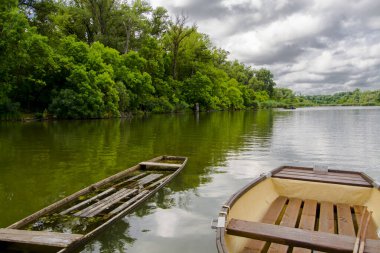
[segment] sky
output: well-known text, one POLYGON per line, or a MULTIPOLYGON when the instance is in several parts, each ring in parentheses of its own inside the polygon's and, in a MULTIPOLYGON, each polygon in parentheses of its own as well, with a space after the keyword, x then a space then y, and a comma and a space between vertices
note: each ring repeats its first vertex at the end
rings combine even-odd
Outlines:
POLYGON ((351 91, 357 88, 364 90, 380 89, 380 0, 150 0, 153 7, 162 6, 166 8, 171 16, 183 13, 189 17, 189 25, 195 22, 199 31, 209 35, 215 46, 220 47, 230 52, 230 60, 236 59, 256 69, 263 67, 270 69, 274 75, 278 87, 290 88, 298 94, 330 94, 343 91, 351 91))

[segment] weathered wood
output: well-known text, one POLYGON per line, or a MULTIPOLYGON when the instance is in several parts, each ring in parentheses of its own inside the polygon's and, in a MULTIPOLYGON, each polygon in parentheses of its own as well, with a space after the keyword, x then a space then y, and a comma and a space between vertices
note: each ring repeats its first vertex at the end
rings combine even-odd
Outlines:
POLYGON ((86 205, 109 194, 115 191, 117 189, 113 188, 110 188, 106 190, 95 196, 91 198, 81 202, 59 213, 62 215, 64 215, 71 212, 72 211, 77 210, 77 209, 86 205))
POLYGON ((286 197, 280 196, 277 198, 276 198, 269 208, 267 212, 264 216, 261 221, 264 223, 273 224, 275 224, 279 217, 286 203, 287 199, 286 197))
POLYGON ((103 199, 96 203, 74 214, 75 216, 86 217, 93 217, 121 200, 126 198, 131 195, 135 194, 138 190, 136 189, 126 189, 124 188, 120 190, 104 199, 103 199))
MULTIPOLYGON (((316 219, 317 201, 313 200, 306 200, 305 199, 303 208, 300 222, 299 227, 300 229, 304 229, 312 231, 314 231, 314 230, 316 219)), ((293 248, 293 253, 311 253, 311 250, 297 247, 293 248)))
MULTIPOLYGON (((366 238, 371 239, 379 239, 377 233, 377 228, 373 220, 373 218, 372 217, 368 225, 366 236, 366 238)), ((359 223, 363 214, 363 208, 365 207, 356 205, 355 204, 354 209, 357 223, 359 223)), ((360 226, 360 224, 357 225, 360 226)))
POLYGON ((340 182, 349 182, 366 185, 370 186, 370 184, 362 178, 358 177, 353 177, 351 178, 338 176, 327 174, 310 173, 296 172, 281 172, 276 175, 277 176, 281 176, 281 177, 285 176, 297 178, 311 178, 315 180, 328 180, 340 182))
MULTIPOLYGON (((351 179, 360 179, 365 180, 360 173, 347 173, 343 171, 336 172, 328 171, 325 175, 343 178, 351 179)), ((313 174, 322 175, 317 173, 313 170, 303 170, 292 168, 286 168, 280 171, 283 172, 299 173, 308 174, 313 174)))
POLYGON ((272 176, 274 177, 287 179, 291 179, 316 182, 330 183, 346 185, 357 186, 368 187, 372 187, 372 185, 367 182, 363 180, 362 182, 346 179, 341 179, 329 178, 329 177, 322 174, 308 175, 307 174, 303 175, 296 175, 288 174, 284 172, 280 172, 272 176))
POLYGON ((356 235, 353 223, 350 206, 346 204, 337 204, 337 210, 338 234, 347 235, 355 237, 356 235))
POLYGON ((34 231, 21 230, 13 229, 0 229, 0 242, 9 242, 16 243, 37 245, 55 247, 59 247, 63 248, 72 243, 82 238, 84 235, 74 234, 68 234, 52 232, 34 231))
POLYGON ((126 180, 121 182, 114 185, 112 186, 115 188, 117 188, 124 185, 129 183, 146 175, 147 173, 144 172, 144 173, 139 174, 126 180))
POLYGON ((150 166, 156 167, 171 168, 176 169, 180 167, 181 165, 182 164, 166 163, 150 162, 142 162, 138 164, 141 166, 147 167, 150 166))
POLYGON ((363 212, 364 213, 361 217, 360 221, 357 222, 360 222, 356 224, 358 224, 358 228, 357 233, 355 244, 353 251, 353 253, 357 253, 359 249, 360 239, 367 232, 363 232, 364 218, 367 211, 367 210, 366 206, 363 212))
POLYGON ((138 181, 138 185, 139 185, 143 186, 148 184, 156 180, 162 176, 164 175, 160 174, 149 174, 149 175, 139 180, 138 181))
POLYGON ((155 182, 147 187, 145 188, 148 190, 156 187, 164 183, 165 183, 165 181, 169 180, 172 175, 169 175, 155 182))
MULTIPOLYGON (((35 222, 42 217, 46 215, 62 212, 63 208, 72 205, 78 204, 78 197, 85 195, 98 190, 101 188, 107 189, 109 187, 115 188, 115 183, 126 179, 142 167, 138 164, 130 168, 122 171, 105 179, 91 185, 35 213, 15 223, 8 227, 10 229, 20 229, 30 224, 35 222)), ((71 252, 88 241, 95 236, 129 212, 135 209, 138 205, 160 189, 171 179, 182 171, 188 160, 186 157, 168 156, 160 156, 147 161, 150 162, 159 162, 165 160, 175 160, 180 163, 176 170, 170 170, 170 177, 160 184, 158 184, 145 195, 129 206, 125 209, 112 216, 104 217, 103 222, 89 232, 80 239, 72 243, 58 252, 63 253, 71 252)), ((45 247, 44 245, 26 245, 26 249, 35 249, 34 246, 45 247)), ((152 185, 148 185, 157 179, 157 178, 149 182, 142 181, 142 183, 149 187, 152 185)), ((12 244, 12 249, 17 247, 18 244, 12 244)), ((142 187, 145 185, 138 185, 136 180, 136 186, 142 187)), ((148 172, 143 172, 141 175, 148 172)), ((95 203, 87 203, 90 204, 97 204, 95 203)), ((84 207, 82 205, 79 209, 84 207)))
POLYGON ((110 212, 108 213, 111 215, 113 215, 121 211, 134 203, 138 200, 142 198, 144 196, 150 192, 146 190, 145 190, 133 197, 131 199, 124 203, 119 206, 110 212))
POLYGON ((360 238, 360 244, 358 253, 364 253, 364 251, 366 240, 366 235, 368 227, 368 225, 371 219, 372 215, 372 211, 367 212, 366 210, 363 215, 366 221, 365 222, 363 230, 363 233, 361 233, 360 238))
MULTIPOLYGON (((318 231, 323 232, 334 234, 335 232, 335 225, 334 210, 334 206, 332 203, 328 202, 321 202, 320 207, 320 215, 319 220, 318 231)), ((321 252, 315 251, 315 253, 323 253, 321 252)))
POLYGON ((320 207, 320 213, 318 230, 322 232, 332 233, 332 235, 335 231, 334 211, 334 207, 332 203, 328 202, 321 202, 320 207))
MULTIPOLYGON (((333 234, 322 232, 312 231, 269 224, 231 219, 226 229, 227 234, 249 238, 268 241, 272 242, 315 250, 319 250, 332 253, 339 252, 351 253, 355 242, 355 237, 350 236, 333 234)), ((368 239, 366 242, 365 253, 379 253, 380 244, 380 240, 372 240, 368 239)))
MULTIPOLYGON (((262 219, 261 222, 269 224, 275 224, 277 220, 278 220, 287 200, 287 198, 282 196, 280 196, 274 200, 268 209, 268 210, 262 219)), ((244 252, 261 252, 265 246, 266 242, 264 241, 254 240, 250 240, 244 248, 244 252)))
POLYGON ((326 174, 320 174, 315 172, 309 171, 294 171, 284 170, 279 173, 279 174, 294 175, 295 177, 298 176, 309 176, 319 178, 326 178, 338 180, 349 181, 353 181, 361 183, 368 184, 368 183, 364 178, 359 175, 346 174, 340 173, 333 173, 329 172, 326 174))
MULTIPOLYGON (((302 202, 300 199, 296 199, 292 198, 291 200, 290 198, 288 205, 286 209, 283 217, 280 223, 281 226, 288 227, 295 227, 298 217, 300 209, 302 202)), ((272 243, 268 249, 268 253, 275 253, 273 252, 280 253, 286 253, 288 250, 289 246, 275 243, 272 243)))

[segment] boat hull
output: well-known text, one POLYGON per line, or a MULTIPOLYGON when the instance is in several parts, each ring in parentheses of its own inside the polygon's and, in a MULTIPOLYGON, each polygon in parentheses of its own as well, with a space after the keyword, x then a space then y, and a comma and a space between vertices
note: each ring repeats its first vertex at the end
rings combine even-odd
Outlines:
MULTIPOLYGON (((29 243, 17 243, 17 239, 5 241, 0 232, 0 240, 1 252, 6 252, 9 243, 13 253, 20 249, 21 252, 60 252, 58 253, 70 252, 82 246, 98 234, 103 231, 115 222, 140 205, 168 183, 183 170, 188 160, 186 157, 170 156, 160 156, 141 163, 89 186, 27 217, 9 226, 6 231, 15 232, 20 231, 21 236, 25 237, 29 226, 45 216, 53 214, 62 215, 60 214, 75 216, 85 212, 75 208, 76 206, 80 206, 80 200, 83 196, 87 196, 99 191, 104 192, 96 196, 104 195, 103 199, 95 199, 82 207, 85 210, 89 209, 85 218, 89 217, 90 219, 97 214, 100 208, 107 210, 106 206, 117 205, 119 203, 112 204, 113 196, 117 196, 122 199, 122 194, 118 194, 117 190, 125 188, 125 193, 137 193, 143 190, 144 194, 133 202, 123 208, 122 206, 117 208, 117 212, 103 216, 104 221, 93 229, 81 235, 75 235, 79 238, 69 242, 63 247, 58 247, 47 245, 34 245, 32 241, 29 243), (140 179, 129 182, 127 186, 116 186, 124 183, 126 179, 133 179, 132 175, 140 172, 142 176, 136 175, 140 179), (162 168, 166 166, 169 172, 164 173, 162 168), (97 204, 97 201, 105 200, 103 204, 97 204), (157 174, 148 174, 155 170, 157 174), (149 179, 144 175, 152 175, 149 179), (143 185, 135 182, 147 183, 143 185), (129 187, 130 183, 134 186, 129 187), (158 175, 162 175, 160 179, 158 175)), ((48 240, 48 233, 45 240, 48 240)))
MULTIPOLYGON (((267 175, 263 175, 258 178, 233 195, 225 204, 222 209, 219 216, 225 219, 225 224, 229 224, 232 219, 253 222, 263 222, 263 219, 274 201, 281 196, 287 198, 288 200, 293 199, 302 200, 302 206, 306 204, 303 200, 312 200, 318 203, 318 211, 320 203, 338 203, 343 205, 358 206, 365 206, 373 212, 372 216, 374 224, 379 228, 380 222, 380 192, 378 188, 373 186, 373 181, 367 176, 357 172, 352 172, 346 171, 343 181, 347 178, 349 182, 354 181, 350 186, 350 183, 343 184, 340 179, 336 183, 322 182, 323 176, 316 175, 316 180, 299 180, 299 178, 306 179, 310 178, 304 177, 296 171, 293 174, 289 173, 284 176, 276 177, 276 174, 286 167, 282 167, 273 171, 267 175), (351 175, 358 175, 364 179, 362 180, 354 178, 350 179, 351 175), (297 175, 292 179, 285 177, 289 175, 297 175), (354 185, 359 184, 360 186, 354 185)), ((252 239, 242 236, 236 236, 227 233, 229 227, 220 226, 217 230, 217 239, 216 241, 218 252, 244 252, 252 239)), ((310 173, 313 169, 308 169, 304 172, 310 173)), ((335 179, 335 174, 328 179, 335 179)), ((301 172, 305 168, 299 168, 301 172)))

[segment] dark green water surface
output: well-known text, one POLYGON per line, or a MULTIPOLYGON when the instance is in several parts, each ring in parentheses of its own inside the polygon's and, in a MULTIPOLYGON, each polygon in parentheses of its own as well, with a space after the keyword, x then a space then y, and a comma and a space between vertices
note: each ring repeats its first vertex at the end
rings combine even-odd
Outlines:
POLYGON ((163 154, 188 156, 190 161, 182 173, 138 209, 118 222, 86 246, 81 252, 163 252, 167 253, 206 252, 215 252, 215 233, 210 228, 210 220, 217 215, 221 205, 233 193, 260 174, 283 164, 305 165, 324 164, 331 168, 363 170, 380 182, 380 108, 376 107, 336 107, 332 108, 309 108, 286 111, 267 111, 225 112, 172 115, 156 115, 128 120, 65 121, 53 122, 19 123, 0 122, 0 227, 4 227, 88 185, 147 159, 163 154))

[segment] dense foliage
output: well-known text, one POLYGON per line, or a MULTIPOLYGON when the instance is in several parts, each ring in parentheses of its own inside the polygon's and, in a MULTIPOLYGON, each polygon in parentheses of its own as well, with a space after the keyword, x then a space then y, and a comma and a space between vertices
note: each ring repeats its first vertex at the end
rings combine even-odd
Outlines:
POLYGON ((275 95, 273 76, 269 70, 263 69, 255 70, 236 61, 227 60, 228 53, 212 45, 208 36, 199 32, 196 26, 188 26, 184 15, 170 19, 166 10, 161 7, 154 9, 145 0, 125 1, 103 0, 70 0, 66 1, 46 0, 0 0, 0 116, 21 112, 39 113, 48 112, 59 118, 90 118, 113 117, 130 112, 142 111, 149 112, 168 112, 192 109, 197 105, 202 110, 240 109, 257 106, 275 95))
POLYGON ((374 91, 361 91, 358 89, 352 92, 342 92, 331 95, 324 95, 306 96, 303 98, 317 105, 358 105, 363 106, 380 105, 380 90, 374 91))
MULTIPOLYGON (((20 113, 32 113, 42 118, 49 114, 59 118, 93 118, 114 117, 140 111, 157 113, 190 110, 197 108, 201 110, 233 110, 254 107, 281 107, 307 105, 329 100, 327 97, 298 97, 289 89, 277 88, 271 72, 266 69, 254 69, 239 62, 228 60, 228 51, 214 47, 207 35, 200 33, 195 25, 191 26, 187 25, 187 16, 180 15, 171 19, 164 7, 152 8, 146 0, 123 1, 105 0, 0 0, 0 118, 16 117, 20 113)), ((343 103, 354 103, 348 99, 343 103)))

